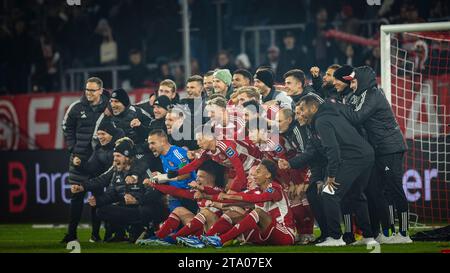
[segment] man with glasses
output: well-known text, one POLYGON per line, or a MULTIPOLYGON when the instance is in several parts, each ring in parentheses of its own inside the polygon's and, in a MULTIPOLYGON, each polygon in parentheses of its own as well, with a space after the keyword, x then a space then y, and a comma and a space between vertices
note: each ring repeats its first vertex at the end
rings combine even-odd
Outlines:
MULTIPOLYGON (((102 80, 96 77, 92 77, 87 80, 86 85, 85 92, 81 98, 70 105, 64 117, 62 127, 66 144, 71 155, 69 165, 69 183, 81 185, 89 179, 89 174, 81 169, 82 162, 87 161, 92 153, 93 149, 93 136, 97 121, 105 110, 109 101, 109 94, 103 91, 103 84, 102 80)), ((63 244, 77 239, 77 227, 81 217, 82 213, 84 197, 85 193, 76 193, 71 196, 70 215, 70 220, 68 228, 68 232, 62 240, 63 244)))

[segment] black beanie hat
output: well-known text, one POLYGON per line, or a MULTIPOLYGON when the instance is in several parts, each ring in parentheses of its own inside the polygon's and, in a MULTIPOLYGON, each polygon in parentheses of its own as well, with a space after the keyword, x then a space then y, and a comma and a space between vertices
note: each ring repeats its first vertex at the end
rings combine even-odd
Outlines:
POLYGON ((267 86, 270 88, 272 88, 274 83, 274 77, 272 71, 271 71, 268 69, 262 69, 257 71, 254 77, 254 79, 257 79, 261 81, 267 86))
POLYGON ((344 65, 336 70, 335 70, 334 74, 334 78, 343 82, 350 85, 351 81, 349 78, 349 77, 352 73, 354 69, 352 66, 346 65, 344 65))
POLYGON ((109 117, 104 117, 106 118, 103 118, 99 125, 97 129, 97 131, 101 131, 100 130, 105 132, 112 136, 114 136, 118 130, 112 121, 113 120, 109 117))
POLYGON ((167 110, 172 103, 170 99, 167 96, 163 95, 161 96, 160 96, 155 100, 153 105, 156 106, 156 105, 161 107, 167 110))
POLYGON ((134 155, 134 144, 132 140, 130 139, 121 139, 121 141, 115 146, 114 151, 115 152, 119 153, 127 157, 130 157, 134 155))
POLYGON ((125 107, 128 107, 130 104, 130 100, 128 95, 126 91, 125 90, 120 88, 121 89, 114 90, 111 95, 112 100, 113 99, 116 99, 120 101, 125 107))

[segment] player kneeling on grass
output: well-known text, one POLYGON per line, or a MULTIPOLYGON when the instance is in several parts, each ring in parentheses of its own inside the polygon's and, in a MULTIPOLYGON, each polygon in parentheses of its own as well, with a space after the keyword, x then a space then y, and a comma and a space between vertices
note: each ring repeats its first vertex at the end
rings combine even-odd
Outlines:
POLYGON ((224 167, 213 161, 209 160, 203 163, 199 168, 197 172, 197 177, 196 181, 189 184, 191 188, 190 190, 178 188, 170 185, 158 184, 159 181, 151 181, 149 178, 144 181, 145 184, 152 187, 161 192, 177 198, 182 198, 192 200, 196 200, 200 210, 196 215, 184 207, 178 207, 172 211, 168 218, 161 226, 155 237, 140 241, 137 241, 137 244, 146 245, 173 245, 176 241, 183 243, 182 237, 189 236, 200 236, 206 230, 207 230, 217 221, 221 214, 220 209, 214 207, 214 202, 200 198, 199 190, 209 194, 219 194, 222 190, 224 183, 224 167), (175 233, 174 232, 178 229, 181 223, 184 226, 175 233))
POLYGON ((255 181, 259 188, 260 193, 241 193, 229 194, 221 193, 216 196, 204 196, 215 201, 220 201, 226 203, 240 202, 255 203, 255 209, 248 214, 237 224, 227 232, 218 236, 202 236, 203 243, 219 248, 228 242, 243 234, 247 241, 257 244, 282 245, 294 245, 294 234, 295 226, 291 209, 290 209, 288 200, 282 186, 274 180, 277 173, 277 168, 275 163, 269 160, 263 160, 256 169, 255 174, 255 181))

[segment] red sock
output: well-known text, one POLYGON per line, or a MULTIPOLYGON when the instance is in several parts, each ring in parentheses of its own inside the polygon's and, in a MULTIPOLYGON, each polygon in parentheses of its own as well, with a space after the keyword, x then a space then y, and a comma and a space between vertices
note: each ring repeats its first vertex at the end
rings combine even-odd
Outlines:
POLYGON ((224 233, 228 231, 233 228, 232 222, 230 218, 225 214, 218 219, 218 220, 208 231, 206 234, 208 236, 219 235, 224 233))
POLYGON ((293 212, 293 215, 298 233, 301 234, 313 234, 314 223, 314 219, 313 214, 309 206, 304 206, 300 204, 291 208, 293 212))
POLYGON ((176 233, 173 237, 174 239, 177 237, 184 237, 188 235, 197 235, 202 232, 206 221, 206 218, 201 214, 197 214, 193 219, 176 233))
POLYGON ((244 219, 237 224, 230 230, 224 234, 220 235, 221 243, 225 243, 237 237, 241 234, 251 230, 253 229, 257 229, 259 228, 257 224, 258 220, 259 222, 259 217, 256 212, 252 211, 251 213, 247 215, 244 219))
POLYGON ((154 234, 157 236, 157 237, 162 239, 166 237, 172 232, 179 226, 180 222, 179 218, 175 214, 171 213, 168 218, 163 224, 159 230, 159 231, 154 234))

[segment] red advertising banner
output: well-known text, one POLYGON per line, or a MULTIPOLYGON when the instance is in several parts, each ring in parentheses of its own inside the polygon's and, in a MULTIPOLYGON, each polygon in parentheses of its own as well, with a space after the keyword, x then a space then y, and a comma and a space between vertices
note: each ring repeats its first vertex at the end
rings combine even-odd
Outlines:
MULTIPOLYGON (((60 149, 64 148, 64 143, 61 125, 67 108, 75 101, 80 98, 81 92, 77 93, 55 93, 24 95, 10 96, 0 96, 0 150, 23 150, 46 149, 60 149)), ((149 98, 152 91, 145 89, 140 89, 129 93, 131 102, 137 102, 149 98)))

